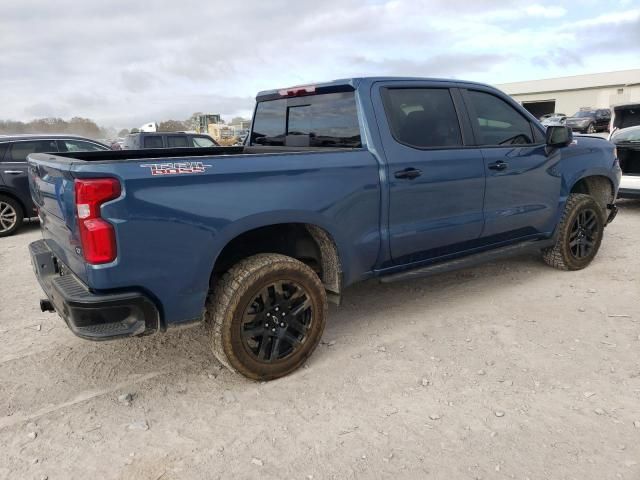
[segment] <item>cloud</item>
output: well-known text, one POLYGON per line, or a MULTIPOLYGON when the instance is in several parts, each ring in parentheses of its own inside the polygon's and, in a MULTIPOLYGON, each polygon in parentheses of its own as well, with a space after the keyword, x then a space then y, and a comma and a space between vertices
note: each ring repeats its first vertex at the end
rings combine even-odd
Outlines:
POLYGON ((532 17, 558 18, 566 15, 567 11, 564 7, 554 5, 552 6, 545 6, 538 4, 534 4, 525 8, 526 14, 532 17))
POLYGON ((583 0, 578 11, 569 2, 540 0, 536 3, 510 0, 325 0, 319 9, 317 3, 284 0, 217 2, 156 0, 151 7, 148 3, 128 1, 24 0, 3 5, 0 21, 0 42, 4 49, 0 59, 0 101, 3 107, 2 117, 24 120, 37 116, 84 116, 108 125, 131 127, 150 121, 188 118, 195 110, 222 114, 226 117, 251 114, 256 91, 340 77, 372 75, 406 75, 468 78, 492 83, 640 66, 640 47, 639 0, 604 6, 595 0, 583 0))

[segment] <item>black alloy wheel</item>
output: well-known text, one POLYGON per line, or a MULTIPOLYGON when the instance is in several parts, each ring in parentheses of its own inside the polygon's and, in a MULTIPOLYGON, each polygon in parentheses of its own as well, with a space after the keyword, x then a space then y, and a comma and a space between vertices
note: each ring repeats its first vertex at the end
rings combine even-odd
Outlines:
POLYGON ((598 235, 598 218, 596 212, 591 209, 585 209, 578 212, 573 223, 569 240, 569 248, 572 255, 577 259, 581 259, 589 257, 592 253, 594 249, 598 235))
POLYGON ((312 325, 314 318, 313 308, 309 298, 309 293, 300 285, 292 281, 277 281, 262 288, 245 308, 242 325, 242 334, 245 348, 257 361, 270 363, 284 359, 295 353, 304 343, 307 337, 307 332, 312 325))

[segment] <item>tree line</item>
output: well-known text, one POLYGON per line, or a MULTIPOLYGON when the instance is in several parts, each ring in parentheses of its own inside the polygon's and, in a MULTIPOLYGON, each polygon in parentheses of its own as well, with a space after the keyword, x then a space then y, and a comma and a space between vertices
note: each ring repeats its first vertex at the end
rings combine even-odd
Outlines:
MULTIPOLYGON (((98 125, 91 119, 79 117, 74 117, 69 120, 65 120, 61 118, 45 118, 35 119, 28 122, 9 120, 0 120, 0 135, 25 134, 68 134, 77 135, 94 139, 113 139, 117 137, 123 137, 130 133, 138 132, 138 128, 128 129, 124 128, 118 131, 112 127, 103 127, 98 125)), ((185 120, 166 120, 158 123, 158 131, 170 132, 196 130, 197 118, 202 113, 196 112, 189 118, 185 120)), ((235 117, 228 123, 236 123, 246 119, 235 117)))
POLYGON ((74 117, 69 120, 65 120, 60 118, 47 118, 35 119, 27 122, 8 120, 0 120, 0 134, 73 134, 95 139, 102 138, 106 138, 112 129, 104 128, 99 126, 93 121, 89 119, 80 117, 74 117))

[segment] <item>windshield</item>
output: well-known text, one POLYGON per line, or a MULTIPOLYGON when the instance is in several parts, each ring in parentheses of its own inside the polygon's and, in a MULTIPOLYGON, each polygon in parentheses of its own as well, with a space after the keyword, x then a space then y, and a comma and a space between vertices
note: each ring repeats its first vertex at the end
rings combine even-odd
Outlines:
POLYGON ((592 111, 578 111, 580 112, 576 112, 573 116, 575 118, 582 118, 595 116, 595 113, 592 111))
POLYGON ((616 143, 621 142, 640 142, 640 126, 632 127, 621 130, 617 132, 612 136, 612 140, 616 142, 616 143))

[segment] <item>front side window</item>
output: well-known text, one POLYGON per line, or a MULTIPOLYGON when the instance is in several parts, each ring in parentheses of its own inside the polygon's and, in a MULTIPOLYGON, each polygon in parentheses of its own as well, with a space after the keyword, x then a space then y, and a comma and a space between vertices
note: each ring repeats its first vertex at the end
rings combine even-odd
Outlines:
POLYGON ((74 152, 97 151, 102 151, 107 150, 106 148, 90 142, 75 140, 63 140, 63 144, 68 152, 74 152))
POLYGON ((167 136, 167 147, 170 148, 177 148, 186 147, 188 146, 187 141, 187 137, 185 136, 176 136, 170 135, 172 136, 167 136))
POLYGON ((480 145, 491 146, 500 146, 529 144, 534 143, 532 137, 532 128, 528 120, 513 107, 503 100, 489 93, 469 90, 468 93, 471 121, 476 125, 477 141, 480 145))
POLYGON ((40 140, 38 141, 19 141, 14 143, 9 151, 8 156, 9 157, 4 160, 12 162, 26 162, 27 156, 32 153, 48 153, 59 152, 55 140, 40 140))
POLYGON ((158 135, 153 135, 155 136, 145 136, 144 139, 144 148, 163 148, 163 145, 162 136, 158 135))
POLYGON ((463 146, 461 131, 453 101, 449 90, 441 88, 408 88, 406 89, 385 89, 383 96, 386 115, 394 138, 399 142, 417 148, 430 148, 463 146))
POLYGON ((251 138, 251 145, 289 146, 304 147, 332 147, 361 148, 361 138, 354 92, 342 92, 272 100, 258 103, 251 138))

